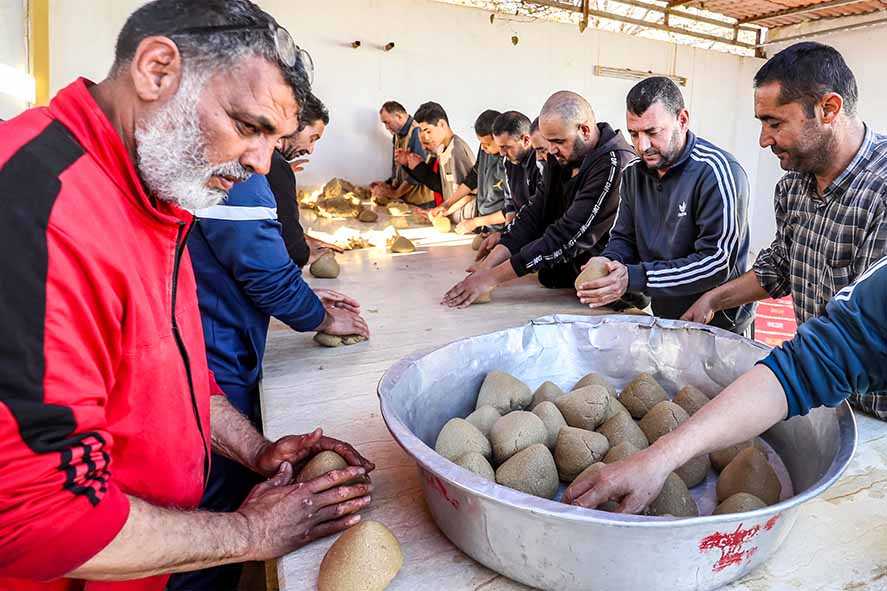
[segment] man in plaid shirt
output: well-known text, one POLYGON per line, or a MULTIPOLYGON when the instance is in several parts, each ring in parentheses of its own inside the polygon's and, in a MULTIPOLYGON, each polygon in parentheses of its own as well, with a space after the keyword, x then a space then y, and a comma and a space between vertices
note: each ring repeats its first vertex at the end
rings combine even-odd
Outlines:
MULTIPOLYGON (((791 46, 770 59, 755 76, 755 111, 762 124, 760 144, 774 151, 786 173, 775 190, 776 236, 771 246, 760 253, 752 270, 700 297, 681 319, 708 323, 716 311, 763 299, 791 295, 798 324, 822 315, 829 300, 887 253, 887 224, 884 217, 887 204, 887 137, 874 132, 856 114, 858 91, 854 75, 836 49, 812 41, 791 46)), ((853 400, 858 407, 887 421, 887 401, 873 394, 853 400)))

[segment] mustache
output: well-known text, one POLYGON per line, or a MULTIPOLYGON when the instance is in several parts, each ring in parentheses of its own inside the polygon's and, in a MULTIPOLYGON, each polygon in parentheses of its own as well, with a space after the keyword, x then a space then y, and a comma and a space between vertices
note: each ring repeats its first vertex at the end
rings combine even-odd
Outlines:
POLYGON ((233 161, 215 167, 211 169, 209 176, 225 177, 231 179, 235 182, 242 182, 247 180, 252 176, 253 172, 240 164, 239 162, 233 161))

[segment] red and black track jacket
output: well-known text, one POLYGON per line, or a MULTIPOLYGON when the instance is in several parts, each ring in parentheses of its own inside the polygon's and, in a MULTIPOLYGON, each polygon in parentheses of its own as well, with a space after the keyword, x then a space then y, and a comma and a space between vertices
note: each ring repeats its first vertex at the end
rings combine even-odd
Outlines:
POLYGON ((128 494, 160 506, 191 508, 199 504, 208 468, 210 394, 218 393, 207 367, 194 278, 185 244, 192 217, 181 209, 148 198, 123 142, 88 91, 90 83, 81 79, 60 92, 48 108, 31 109, 0 127, 0 314, 0 590, 162 590, 166 577, 116 583, 95 583, 60 578, 98 553, 116 536, 129 515, 128 494))

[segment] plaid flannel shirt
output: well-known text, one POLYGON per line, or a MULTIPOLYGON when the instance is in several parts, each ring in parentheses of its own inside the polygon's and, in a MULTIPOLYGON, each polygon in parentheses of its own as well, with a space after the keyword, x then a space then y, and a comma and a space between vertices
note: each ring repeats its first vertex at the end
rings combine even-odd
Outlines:
MULTIPOLYGON (((760 285, 774 298, 792 295, 795 315, 799 324, 823 313, 829 300, 838 292, 852 283, 869 267, 887 254, 887 136, 876 134, 867 125, 864 140, 852 162, 820 196, 813 174, 788 173, 779 181, 775 192, 776 236, 771 246, 760 253, 753 266, 760 285)), ((850 398, 856 407, 887 421, 887 395, 870 394, 850 398)))

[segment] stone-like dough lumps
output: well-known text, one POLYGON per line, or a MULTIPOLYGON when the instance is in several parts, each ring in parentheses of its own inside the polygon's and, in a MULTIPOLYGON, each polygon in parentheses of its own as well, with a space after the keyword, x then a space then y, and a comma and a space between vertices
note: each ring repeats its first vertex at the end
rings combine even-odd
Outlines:
POLYGON ((438 232, 445 233, 449 233, 452 229, 452 223, 450 219, 445 216, 441 215, 432 218, 432 225, 438 232))
POLYGON ((521 381, 507 373, 499 371, 493 371, 488 373, 479 391, 476 408, 486 405, 492 406, 503 415, 515 410, 522 410, 528 407, 532 400, 533 393, 528 386, 521 381))
POLYGON ((478 408, 467 416, 466 420, 477 428, 484 436, 489 437, 489 433, 492 426, 502 415, 494 408, 488 405, 485 405, 478 408))
POLYGON ((317 585, 318 591, 384 591, 400 570, 404 560, 399 542, 386 526, 376 521, 363 521, 344 532, 329 549, 323 559, 319 571, 317 585))
POLYGON ((495 481, 495 472, 487 459, 479 453, 475 452, 470 452, 457 459, 456 464, 488 480, 495 481))
POLYGON ((590 260, 588 264, 577 277, 573 286, 578 290, 580 286, 591 281, 605 277, 609 274, 609 269, 605 261, 595 258, 590 260))
POLYGON ((609 450, 609 445, 605 436, 595 432, 568 426, 561 428, 556 441, 554 456, 560 478, 567 483, 574 480, 582 471, 593 463, 600 462, 609 450))
POLYGON ((641 373, 625 387, 620 396, 620 401, 635 419, 641 419, 657 404, 668 399, 667 394, 651 375, 645 373, 641 373))
POLYGON ((473 250, 476 251, 480 250, 480 248, 485 238, 483 235, 479 234, 474 237, 471 245, 473 250))
POLYGON ((566 422, 557 407, 551 401, 544 401, 534 407, 532 412, 541 419, 547 431, 546 446, 553 450, 556 443, 558 433, 562 427, 566 426, 566 422))
POLYGON ((775 504, 779 499, 781 491, 781 485, 773 468, 769 463, 765 454, 755 447, 748 447, 738 453, 734 459, 727 465, 721 473, 717 484, 717 498, 720 503, 733 495, 740 492, 748 493, 757 497, 768 505, 775 504))
POLYGON ((611 464, 624 459, 640 451, 640 450, 633 445, 628 441, 623 441, 611 447, 603 459, 603 464, 611 464))
POLYGON ((358 221, 366 223, 372 223, 378 221, 378 214, 371 209, 365 208, 360 213, 358 216, 358 221))
POLYGON ((545 444, 548 434, 545 425, 540 417, 530 412, 524 411, 514 411, 499 418, 493 425, 490 431, 489 436, 495 462, 499 465, 518 452, 535 444, 545 444))
POLYGON ((553 402, 565 394, 563 390, 555 384, 549 381, 545 381, 538 387, 534 393, 530 408, 532 410, 539 404, 544 401, 553 402))
POLYGON ((348 467, 348 463, 343 458, 333 451, 321 451, 313 457, 309 461, 302 469, 296 478, 296 482, 305 482, 323 475, 331 471, 344 469, 348 467))
POLYGON ((561 412, 568 425, 582 429, 593 430, 603 423, 609 409, 610 397, 606 388, 598 385, 593 385, 574 390, 555 400, 555 404, 561 412))
POLYGON ((556 494, 559 486, 557 469, 551 453, 547 447, 540 443, 531 446, 513 455, 496 470, 495 477, 497 483, 525 493, 545 498, 552 499, 556 494))
POLYGON ((605 387, 608 391, 611 397, 616 397, 616 390, 612 383, 601 375, 594 372, 587 374, 574 384, 571 390, 576 390, 587 386, 596 385, 605 387))
POLYGON ((391 244, 390 249, 393 253, 410 253, 415 251, 415 245, 408 239, 402 236, 398 236, 391 244))
POLYGON ((708 453, 694 458, 679 468, 674 471, 684 482, 687 486, 691 488, 702 482, 707 477, 710 467, 710 463, 708 453))
POLYGON ((662 436, 674 430, 683 422, 687 420, 689 416, 684 409, 672 402, 667 400, 659 403, 650 410, 640 421, 639 425, 650 445, 652 444, 662 436))
POLYGON ((607 437, 611 447, 619 444, 623 442, 628 442, 638 449, 644 449, 648 447, 649 443, 645 434, 629 414, 620 412, 610 419, 604 422, 597 430, 600 433, 607 437))
POLYGON ((340 266, 332 252, 326 252, 319 257, 309 266, 309 270, 312 275, 317 278, 321 278, 330 279, 338 277, 340 273, 340 266))
POLYGON ((338 347, 343 345, 342 337, 335 335, 331 335, 327 333, 321 332, 317 332, 314 337, 313 340, 320 345, 326 347, 338 347))
POLYGON ((462 418, 453 418, 448 421, 441 430, 437 438, 435 449, 437 453, 454 462, 460 457, 469 452, 476 452, 488 458, 491 456, 491 447, 487 438, 472 424, 462 418))
POLYGON ((662 491, 650 504, 647 510, 648 514, 657 516, 670 515, 676 517, 698 517, 698 508, 683 480, 672 472, 666 479, 662 491))
POLYGON ((674 403, 680 406, 691 416, 709 402, 709 398, 697 388, 691 385, 687 385, 676 394, 673 400, 674 403))
POLYGON ((604 420, 605 422, 611 419, 620 413, 623 413, 631 418, 631 416, 629 412, 616 397, 615 394, 611 394, 610 401, 607 413, 604 420))
POLYGON ((747 493, 736 493, 719 504, 712 513, 716 515, 740 513, 757 510, 768 506, 762 500, 755 496, 747 493))
POLYGON ((712 453, 710 455, 712 465, 719 473, 734 459, 739 452, 754 445, 754 440, 749 440, 712 453))

